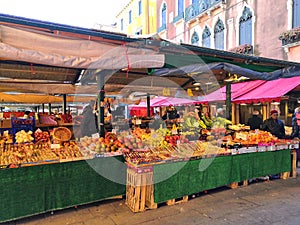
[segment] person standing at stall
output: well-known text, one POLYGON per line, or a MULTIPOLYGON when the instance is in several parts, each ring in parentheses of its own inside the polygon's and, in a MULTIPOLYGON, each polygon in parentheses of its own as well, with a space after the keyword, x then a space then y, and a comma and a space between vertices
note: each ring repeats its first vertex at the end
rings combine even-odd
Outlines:
MULTIPOLYGON (((298 106, 295 110, 295 111, 292 118, 292 132, 290 138, 293 139, 298 139, 299 141, 300 137, 300 106, 298 106)), ((298 168, 299 157, 300 155, 300 148, 298 148, 297 151, 296 164, 298 168)))
POLYGON ((246 123, 250 126, 250 130, 261 129, 261 124, 262 126, 263 122, 262 118, 259 117, 259 111, 255 110, 254 110, 252 114, 252 118, 251 116, 248 120, 248 123, 246 123))
POLYGON ((86 105, 84 109, 82 114, 83 116, 80 127, 81 129, 81 135, 82 137, 87 136, 93 136, 91 135, 97 133, 96 116, 94 109, 95 105, 95 101, 93 100, 91 100, 88 105, 86 105))
POLYGON ((268 131, 269 132, 273 135, 280 139, 284 139, 286 137, 285 132, 284 123, 280 120, 278 118, 278 111, 276 110, 272 110, 270 113, 270 118, 266 119, 263 123, 262 126, 262 130, 268 131))

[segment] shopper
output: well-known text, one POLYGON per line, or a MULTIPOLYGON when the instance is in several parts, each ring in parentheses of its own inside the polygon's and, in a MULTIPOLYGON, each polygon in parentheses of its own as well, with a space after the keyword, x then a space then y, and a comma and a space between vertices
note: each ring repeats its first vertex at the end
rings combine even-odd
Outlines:
POLYGON ((252 114, 252 117, 249 118, 247 124, 248 125, 250 126, 250 130, 261 129, 261 124, 262 126, 263 122, 262 118, 259 117, 259 111, 255 110, 254 110, 252 114))
POLYGON ((299 130, 300 126, 300 106, 296 108, 292 117, 292 132, 290 138, 292 139, 296 138, 300 138, 300 128, 299 130))
POLYGON ((264 130, 270 132, 270 133, 278 138, 283 139, 285 138, 285 132, 284 123, 280 120, 278 118, 278 111, 276 110, 272 110, 270 113, 270 118, 266 119, 263 123, 262 126, 262 130, 264 130))
MULTIPOLYGON (((293 139, 300 139, 300 106, 298 106, 295 110, 295 111, 292 118, 292 132, 290 138, 293 139)), ((296 164, 298 168, 299 155, 300 153, 300 148, 298 148, 297 151, 296 164)))
POLYGON ((95 117, 96 117, 94 109, 95 103, 94 99, 93 101, 92 99, 87 106, 83 109, 83 114, 82 112, 83 117, 81 123, 81 135, 82 137, 87 136, 93 136, 91 135, 97 133, 97 129, 95 117))

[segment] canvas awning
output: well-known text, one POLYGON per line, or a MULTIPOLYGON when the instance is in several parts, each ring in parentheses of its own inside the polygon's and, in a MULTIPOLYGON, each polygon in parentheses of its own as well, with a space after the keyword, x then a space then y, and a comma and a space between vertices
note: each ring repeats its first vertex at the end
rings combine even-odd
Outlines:
MULTIPOLYGON (((237 83, 231 85, 231 97, 232 101, 237 98, 244 95, 244 94, 249 92, 262 85, 268 81, 259 80, 255 80, 253 81, 252 81, 237 83)), ((203 97, 203 100, 199 100, 198 102, 200 103, 217 102, 225 101, 226 99, 226 86, 223 87, 203 97)))
MULTIPOLYGON (((197 102, 197 101, 189 99, 182 98, 178 98, 161 96, 159 96, 152 98, 150 101, 150 107, 159 107, 172 105, 173 106, 189 105, 198 103, 197 102)), ((147 103, 143 101, 136 105, 130 105, 129 108, 131 110, 143 108, 147 108, 147 103)))
POLYGON ((263 102, 280 101, 281 97, 295 88, 299 85, 300 85, 300 77, 294 77, 292 78, 283 78, 276 80, 268 81, 262 84, 256 88, 238 97, 231 99, 235 103, 254 103, 263 102))
MULTIPOLYGON (((35 94, 14 94, 0 93, 0 102, 3 103, 19 103, 38 104, 58 103, 63 103, 63 98, 60 96, 45 95, 35 94)), ((66 96, 66 101, 70 103, 75 102, 87 102, 94 98, 95 97, 83 96, 66 96)))
POLYGON ((164 64, 164 55, 142 47, 137 48, 135 43, 131 45, 124 41, 123 44, 116 44, 102 40, 101 42, 93 40, 89 40, 77 37, 67 37, 60 34, 62 32, 50 33, 38 30, 27 28, 18 28, 0 25, 0 36, 1 40, 0 47, 0 59, 28 62, 29 58, 31 63, 55 66, 58 67, 90 69, 120 69, 129 67, 132 68, 153 68, 162 67, 164 64))

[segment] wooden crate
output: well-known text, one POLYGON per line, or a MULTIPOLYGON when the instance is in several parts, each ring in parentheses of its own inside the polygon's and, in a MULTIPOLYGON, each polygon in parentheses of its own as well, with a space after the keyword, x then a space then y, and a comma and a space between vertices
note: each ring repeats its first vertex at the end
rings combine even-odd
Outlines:
POLYGON ((248 186, 248 180, 245 180, 241 182, 234 182, 228 185, 227 186, 232 189, 234 189, 240 186, 245 187, 243 186, 248 186))
POLYGON ((297 176, 297 170, 296 172, 297 166, 297 154, 296 150, 292 150, 291 155, 292 153, 292 168, 291 177, 296 178, 297 176))
POLYGON ((146 210, 147 209, 153 209, 157 208, 157 204, 155 203, 154 202, 154 191, 153 176, 153 172, 152 167, 150 168, 132 168, 128 167, 127 169, 127 173, 126 196, 126 200, 125 202, 128 207, 134 212, 141 212, 146 210))
POLYGON ((188 202, 188 196, 183 196, 183 197, 176 199, 171 199, 167 201, 166 202, 167 205, 173 205, 182 203, 187 202, 188 202))

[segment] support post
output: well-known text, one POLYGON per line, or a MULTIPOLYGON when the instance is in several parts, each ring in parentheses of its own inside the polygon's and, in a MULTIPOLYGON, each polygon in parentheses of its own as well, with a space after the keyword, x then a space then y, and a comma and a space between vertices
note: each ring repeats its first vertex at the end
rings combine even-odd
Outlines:
POLYGON ((231 104, 231 84, 230 82, 226 82, 226 118, 229 120, 231 120, 231 113, 232 109, 231 104))
POLYGON ((52 110, 51 107, 51 103, 49 103, 48 106, 48 114, 50 115, 52 110))
POLYGON ((63 109, 63 114, 66 114, 66 103, 67 105, 66 100, 66 94, 64 94, 62 95, 63 101, 63 107, 62 111, 63 109))
POLYGON ((97 85, 98 95, 97 99, 98 115, 97 120, 98 124, 98 128, 100 137, 104 137, 105 135, 104 118, 104 100, 105 96, 104 87, 104 74, 98 73, 97 76, 97 85))
POLYGON ((149 119, 150 115, 150 94, 147 93, 147 116, 149 119))

